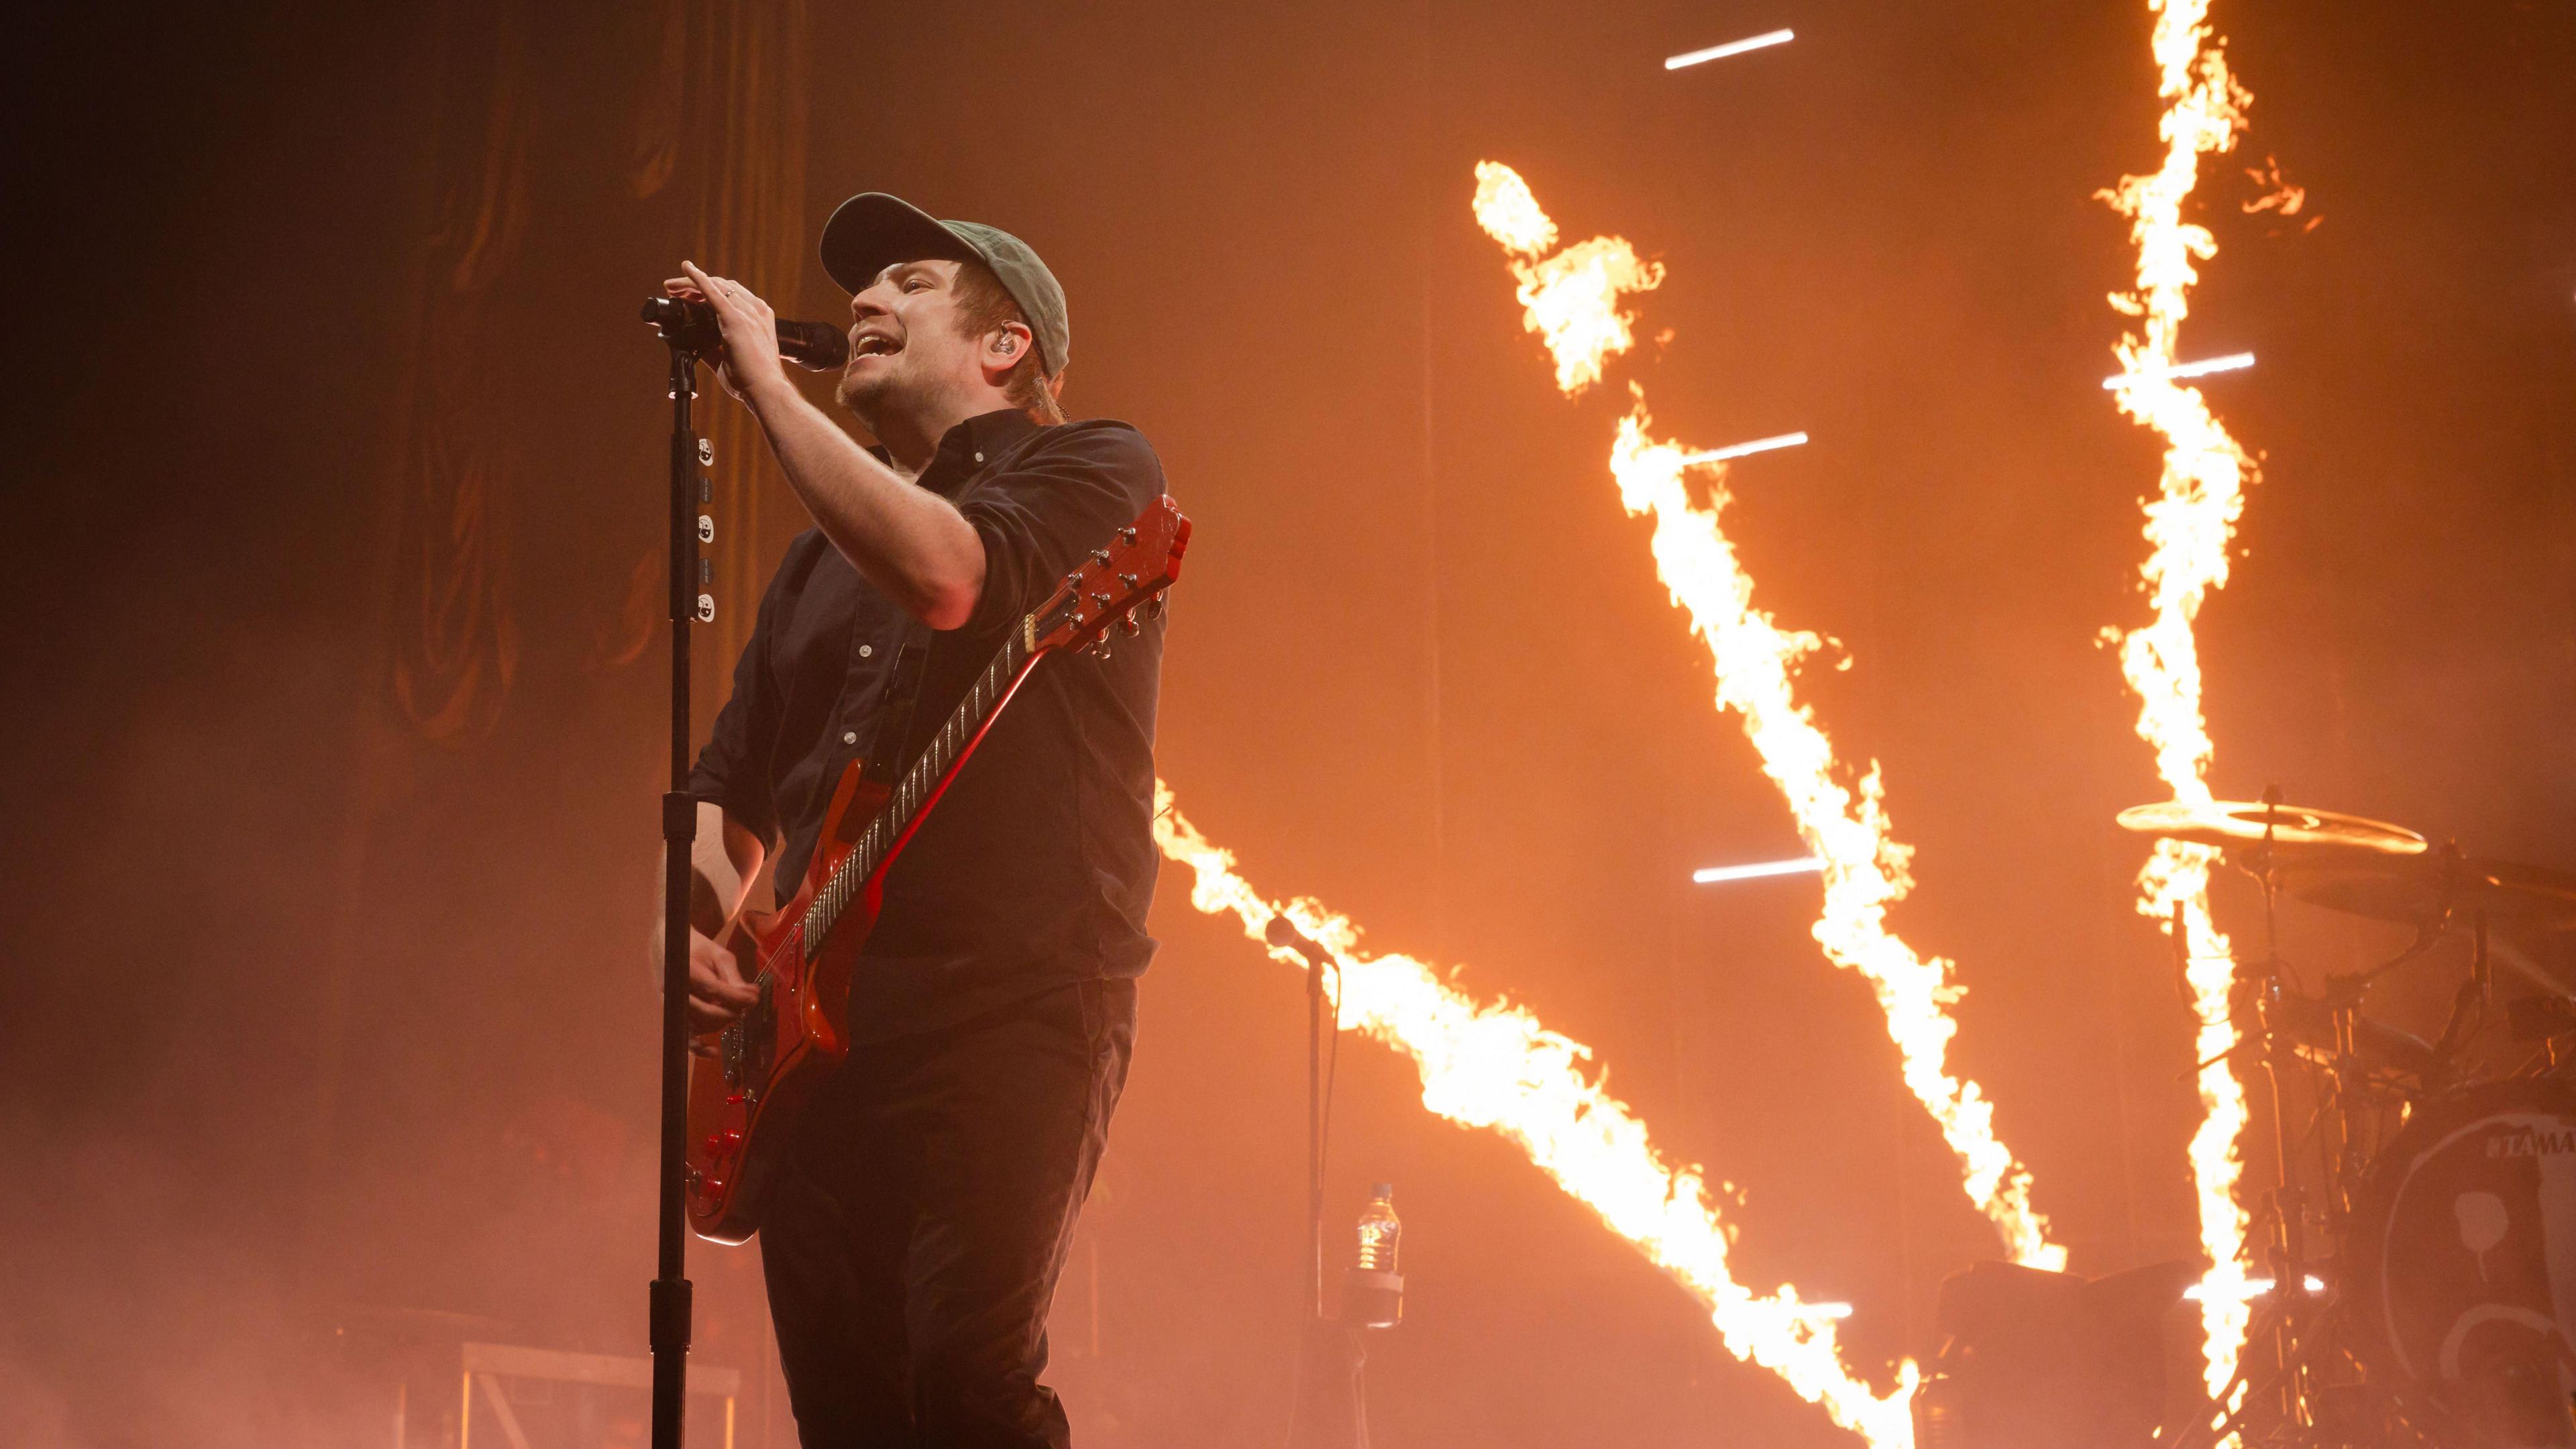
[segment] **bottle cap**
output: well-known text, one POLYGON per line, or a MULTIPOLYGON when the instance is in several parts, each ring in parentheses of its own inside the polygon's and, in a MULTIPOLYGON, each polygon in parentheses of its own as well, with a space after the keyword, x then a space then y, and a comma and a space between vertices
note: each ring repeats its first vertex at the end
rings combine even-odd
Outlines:
POLYGON ((1373 1185, 1372 1191, 1374 1198, 1391 1200, 1392 1192, 1392 1183, 1380 1182, 1373 1185))

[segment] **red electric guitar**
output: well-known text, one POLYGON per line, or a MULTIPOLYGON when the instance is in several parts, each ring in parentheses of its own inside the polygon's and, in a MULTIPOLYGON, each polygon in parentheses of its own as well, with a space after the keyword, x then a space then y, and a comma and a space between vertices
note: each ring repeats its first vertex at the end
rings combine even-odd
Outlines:
POLYGON ((739 955, 756 961, 757 1003, 718 1034, 715 1053, 693 1059, 689 1093, 686 1204, 692 1230, 713 1242, 740 1243, 757 1232, 767 1187, 787 1152, 795 1112, 848 1056, 846 1009, 851 970, 880 910, 884 874, 1016 689, 1044 655, 1061 649, 1109 649, 1106 634, 1114 624, 1136 632, 1135 611, 1159 612, 1162 593, 1176 580, 1192 525, 1166 495, 1087 559, 1008 639, 917 760, 900 776, 853 761, 836 787, 799 894, 776 913, 745 911, 727 938, 739 955))

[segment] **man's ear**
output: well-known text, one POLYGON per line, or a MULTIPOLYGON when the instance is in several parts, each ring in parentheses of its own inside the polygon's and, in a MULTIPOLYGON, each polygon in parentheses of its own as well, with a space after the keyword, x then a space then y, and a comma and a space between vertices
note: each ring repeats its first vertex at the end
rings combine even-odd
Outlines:
POLYGON ((983 376, 989 385, 1000 386, 1005 376, 1027 356, 1034 346, 1032 331, 1023 322, 1011 321, 1004 323, 984 339, 978 360, 983 376))

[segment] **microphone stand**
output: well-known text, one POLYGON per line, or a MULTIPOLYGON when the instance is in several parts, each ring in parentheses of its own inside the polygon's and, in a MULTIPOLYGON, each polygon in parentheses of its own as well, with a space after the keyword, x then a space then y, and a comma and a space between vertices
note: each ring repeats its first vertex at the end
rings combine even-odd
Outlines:
MULTIPOLYGON (((712 465, 712 452, 694 432, 692 412, 697 364, 721 351, 722 340, 714 312, 708 304, 658 296, 645 301, 640 314, 667 345, 673 418, 669 457, 668 525, 670 654, 670 790, 662 798, 662 836, 665 848, 660 1153, 658 1178, 657 1273, 650 1286, 648 1337, 652 1356, 651 1449, 682 1449, 686 1395, 686 1365, 692 1337, 692 1286, 685 1274, 687 1229, 685 1209, 689 1031, 686 1008, 698 802, 686 790, 692 766, 690 623, 714 621, 713 596, 701 592, 700 541, 712 538, 710 519, 692 516, 693 505, 709 501, 707 484, 692 485, 698 468, 712 465)), ((810 370, 826 370, 847 362, 848 344, 838 329, 822 324, 781 320, 775 323, 782 356, 810 370)))
POLYGON ((1308 1124, 1309 1128, 1308 1185, 1308 1295, 1310 1317, 1319 1321, 1326 1316, 1323 1283, 1325 1182, 1322 1084, 1322 1028, 1324 996, 1322 963, 1308 961, 1308 1124))
MULTIPOLYGON (((686 1009, 697 802, 686 790, 692 766, 690 623, 714 621, 714 599, 698 590, 702 568, 697 545, 712 536, 710 520, 692 516, 694 504, 709 501, 706 484, 691 487, 697 468, 712 465, 712 452, 694 432, 692 414, 697 364, 723 347, 714 312, 707 304, 657 296, 644 302, 640 318, 654 327, 669 349, 669 394, 674 410, 669 456, 668 524, 670 655, 670 790, 662 798, 662 836, 665 847, 660 1159, 658 1177, 657 1274, 650 1286, 648 1337, 652 1356, 651 1449, 682 1449, 693 1287, 685 1275, 687 1229, 685 1209, 689 1031, 686 1009)), ((776 325, 782 356, 814 371, 838 367, 848 358, 847 340, 833 326, 780 320, 776 325)))
MULTIPOLYGON (((1328 1315, 1325 1295, 1324 1248, 1325 1177, 1323 1064, 1324 1058, 1324 971, 1332 964, 1282 916, 1273 919, 1266 936, 1273 945, 1288 947, 1305 959, 1307 968, 1308 1104, 1309 1149, 1306 1285, 1298 1379, 1291 1407, 1289 1449, 1369 1449, 1363 1370, 1365 1352, 1358 1322, 1328 1315)), ((1339 1000, 1335 1000, 1335 1033, 1339 1031, 1339 1000)))
POLYGON ((691 520, 692 482, 703 455, 691 421, 697 356, 672 340, 669 349, 673 426, 670 440, 668 519, 670 655, 671 790, 662 797, 662 835, 665 847, 660 1154, 658 1178, 657 1274, 650 1286, 648 1336, 652 1356, 651 1449, 679 1449, 683 1442, 687 1358, 692 1340, 692 1285, 686 1277, 685 1162, 687 1115, 687 996, 697 802, 687 791, 691 760, 689 625, 706 612, 694 607, 698 536, 691 520))

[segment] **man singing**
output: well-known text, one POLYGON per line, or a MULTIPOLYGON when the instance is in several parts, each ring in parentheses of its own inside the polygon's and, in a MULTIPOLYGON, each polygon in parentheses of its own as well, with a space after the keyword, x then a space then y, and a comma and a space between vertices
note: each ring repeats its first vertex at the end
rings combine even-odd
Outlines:
MULTIPOLYGON (((851 1058, 804 1114, 760 1232, 766 1284, 794 1412, 805 1446, 1066 1446, 1070 1430, 1057 1396, 1042 1383, 1049 1302, 1128 1070, 1157 856, 1151 840, 1152 754, 1163 626, 1158 617, 1107 657, 1051 656, 1036 669, 893 867, 850 991, 851 1058)), ((814 526, 792 542, 769 587, 690 789, 700 801, 689 1005, 698 1030, 717 1031, 756 999, 743 963, 718 942, 771 849, 781 899, 791 896, 812 854, 832 786, 851 759, 890 748, 908 765, 1013 627, 1084 557, 1165 491, 1158 458, 1136 429, 1114 421, 1065 422, 1057 401, 1070 344, 1065 298, 1052 272, 1018 238, 975 222, 941 222, 891 196, 866 193, 840 206, 821 237, 823 267, 851 295, 850 357, 837 396, 880 446, 865 450, 787 381, 769 307, 741 284, 686 264, 667 292, 711 303, 723 327, 723 385, 755 415, 814 526), (902 708, 895 664, 907 643, 927 650, 913 707, 902 708), (880 739, 888 717, 912 720, 911 739, 880 739)))

